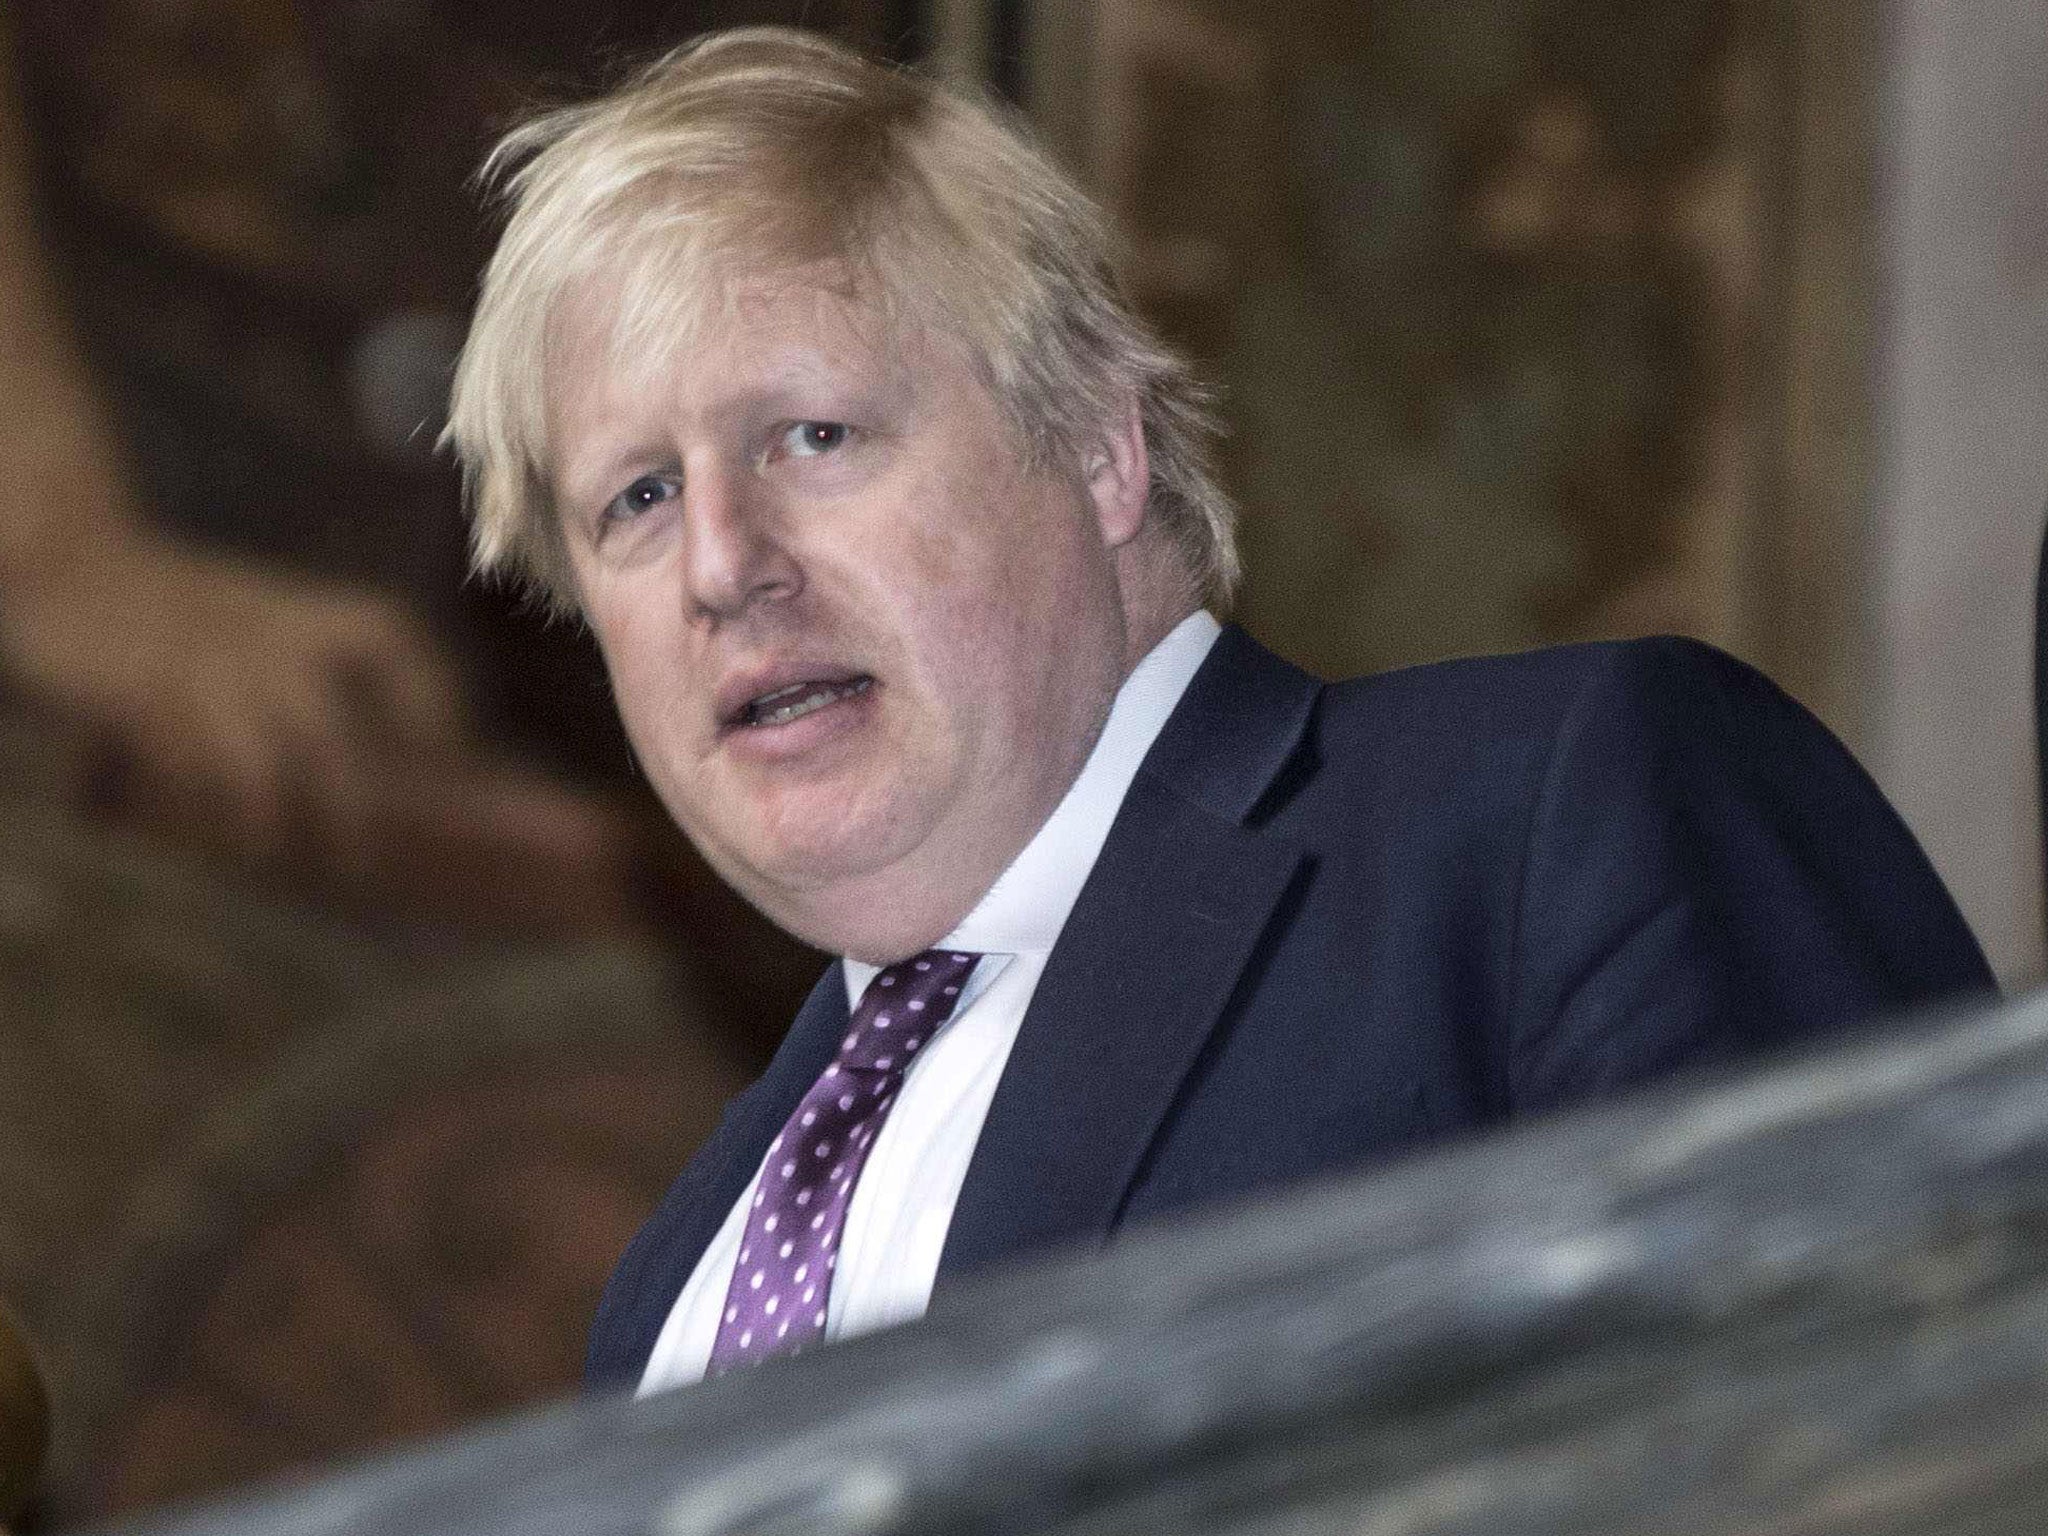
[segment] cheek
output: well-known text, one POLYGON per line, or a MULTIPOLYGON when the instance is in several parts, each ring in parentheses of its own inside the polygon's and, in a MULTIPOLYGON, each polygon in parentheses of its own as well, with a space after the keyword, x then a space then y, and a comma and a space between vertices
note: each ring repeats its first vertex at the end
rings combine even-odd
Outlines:
POLYGON ((1027 616, 1037 605, 1028 587, 1033 577, 993 541, 951 528, 920 542, 907 560, 898 594, 899 628, 920 669, 938 692, 959 697, 960 707, 970 714, 1009 691, 1000 682, 1026 658, 1033 626, 1027 616))
POLYGON ((1030 777, 1032 765, 1047 757, 1066 765, 1060 746, 1099 725, 1101 691, 1114 685, 1110 655, 1117 644, 1098 621, 1100 610, 1086 569, 1020 558, 1014 564, 991 567, 987 580, 956 579, 924 616, 921 652, 932 672, 934 689, 945 699, 952 733, 965 758, 963 772, 1030 777))
POLYGON ((614 701, 638 751, 645 756, 658 745, 659 734, 686 702, 688 673, 673 627, 660 623, 661 607, 653 603, 615 602, 586 604, 586 615, 598 644, 613 689, 614 701))
POLYGON ((1077 548, 1077 519, 1073 510, 1034 481, 1007 475, 961 476, 951 486, 928 485, 918 500, 926 512, 895 562, 899 576, 945 614, 948 625, 968 636, 1024 636, 1040 628, 1068 602, 1088 595, 1071 589, 1086 552, 1077 548))

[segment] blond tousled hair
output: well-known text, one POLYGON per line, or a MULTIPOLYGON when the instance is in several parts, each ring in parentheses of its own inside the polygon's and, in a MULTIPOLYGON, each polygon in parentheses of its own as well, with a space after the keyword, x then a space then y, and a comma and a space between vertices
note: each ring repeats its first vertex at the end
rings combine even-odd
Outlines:
POLYGON ((861 301, 938 329, 964 344, 1035 466, 1079 465, 1135 399, 1151 462, 1147 520, 1177 553, 1193 598, 1225 606, 1238 579, 1233 510, 1211 467, 1215 427, 1204 388, 1122 300, 1112 273, 1109 233, 1099 212, 1002 111, 803 31, 761 27, 714 34, 670 52, 605 97, 544 113, 507 134, 482 172, 510 209, 456 370, 446 433, 465 468, 476 569, 522 578, 561 611, 577 606, 550 494, 545 405, 551 341, 565 295, 593 277, 606 280, 614 356, 640 358, 683 343, 692 326, 740 276, 826 263, 844 273, 861 301))

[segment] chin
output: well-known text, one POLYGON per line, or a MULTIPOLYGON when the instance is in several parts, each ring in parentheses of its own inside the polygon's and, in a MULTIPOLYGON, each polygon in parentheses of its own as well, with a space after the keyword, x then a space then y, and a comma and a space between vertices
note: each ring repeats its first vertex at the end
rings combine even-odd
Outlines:
POLYGON ((811 914, 834 913, 887 903, 888 871, 902 854, 881 832, 866 835, 842 825, 829 837, 765 840, 726 860, 707 852, 707 857, 725 880, 774 921, 808 942, 818 942, 809 930, 818 922, 811 914))
POLYGON ((691 837, 720 875, 776 925, 814 947, 866 959, 878 954, 894 959, 930 946, 955 926, 997 871, 983 869, 989 854, 986 839, 962 840, 944 813, 946 797, 916 793, 900 771, 888 784, 821 786, 783 795, 766 807, 757 802, 743 839, 718 843, 691 837))
POLYGON ((776 925, 816 949, 885 964, 935 944, 960 921, 972 900, 962 903, 911 868, 889 858, 877 864, 873 842, 858 847, 811 845, 800 852, 786 849, 780 870, 757 867, 731 883, 776 925))
POLYGON ((832 955, 843 955, 877 964, 887 964, 931 946, 954 926, 950 922, 926 920, 876 899, 819 899, 814 895, 792 895, 785 891, 746 893, 754 905, 781 930, 816 950, 832 955))

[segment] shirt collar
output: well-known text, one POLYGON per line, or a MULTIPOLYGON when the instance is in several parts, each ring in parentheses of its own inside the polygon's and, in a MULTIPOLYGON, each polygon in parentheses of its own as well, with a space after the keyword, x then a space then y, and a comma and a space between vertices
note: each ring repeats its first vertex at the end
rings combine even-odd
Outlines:
MULTIPOLYGON (((1044 824, 959 925, 934 947, 1012 954, 1051 951, 1097 859, 1135 773, 1221 632, 1218 620, 1199 609, 1176 626, 1138 664, 1120 688, 1102 732, 1077 778, 1044 824)), ((850 1003, 855 1003, 879 968, 847 957, 844 966, 850 1003)))

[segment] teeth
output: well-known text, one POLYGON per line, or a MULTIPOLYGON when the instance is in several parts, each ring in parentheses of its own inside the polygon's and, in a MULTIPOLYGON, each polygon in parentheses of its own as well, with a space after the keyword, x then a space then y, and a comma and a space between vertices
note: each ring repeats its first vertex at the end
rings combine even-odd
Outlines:
POLYGON ((863 677, 844 683, 800 682, 764 695, 748 704, 744 722, 751 725, 779 725, 793 721, 839 699, 864 692, 870 684, 870 679, 863 677))

